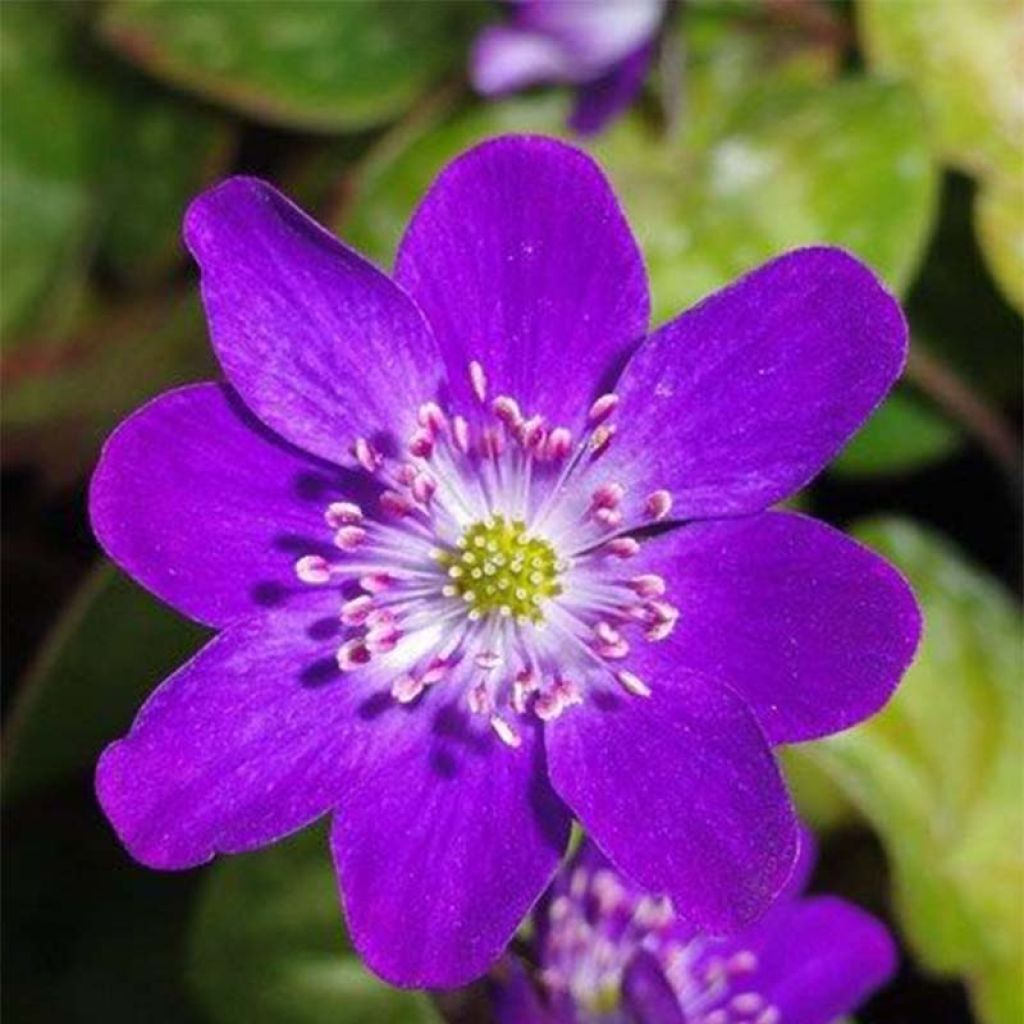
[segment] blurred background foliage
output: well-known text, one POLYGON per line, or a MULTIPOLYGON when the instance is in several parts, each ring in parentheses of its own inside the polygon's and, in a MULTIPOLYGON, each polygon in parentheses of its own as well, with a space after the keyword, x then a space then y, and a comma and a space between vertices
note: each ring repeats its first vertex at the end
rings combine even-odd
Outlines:
MULTIPOLYGON (((269 177, 375 261, 389 264, 409 213, 438 168, 467 146, 494 133, 525 131, 563 135, 569 99, 557 89, 484 104, 464 84, 472 35, 500 11, 486 0, 215 0, 6 1, 0 8, 0 227, 4 537, 6 977, 2 1003, 10 1021, 417 1022, 486 1020, 477 990, 432 997, 390 990, 362 969, 343 939, 323 836, 316 830, 269 850, 168 877, 132 866, 103 823, 91 795, 90 768, 101 746, 124 729, 143 698, 205 635, 100 562, 85 525, 85 485, 104 435, 129 409, 174 384, 214 375, 192 271, 178 238, 186 202, 208 183, 239 169, 269 177)), ((691 0, 673 9, 646 92, 635 109, 589 146, 611 176, 646 253, 659 322, 768 257, 801 243, 840 243, 870 262, 905 302, 914 341, 905 381, 801 502, 816 514, 855 531, 904 570, 923 601, 928 629, 921 655, 891 707, 865 727, 784 753, 803 810, 825 839, 817 883, 854 898, 890 920, 906 952, 899 979, 865 1009, 862 1020, 1015 1023, 1024 1017, 1024 799, 1019 507, 1024 230, 1024 10, 1018 0, 691 0)))

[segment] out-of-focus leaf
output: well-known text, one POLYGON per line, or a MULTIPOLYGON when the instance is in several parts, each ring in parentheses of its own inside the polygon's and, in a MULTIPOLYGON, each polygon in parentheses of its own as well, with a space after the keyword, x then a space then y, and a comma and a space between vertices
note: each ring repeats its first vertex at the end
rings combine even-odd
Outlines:
POLYGON ((98 245, 118 275, 134 283, 165 271, 183 256, 178 231, 186 200, 226 166, 231 134, 225 120, 149 89, 146 82, 99 65, 82 36, 83 26, 65 4, 6 3, 0 33, 0 88, 17 102, 7 102, 0 124, 0 143, 3 149, 3 186, 0 190, 0 256, 4 269, 4 292, 0 324, 6 349, 35 348, 41 337, 52 338, 69 325, 77 311, 94 250, 98 245))
POLYGON ((853 79, 827 86, 767 86, 750 96, 707 149, 693 155, 659 144, 636 118, 622 121, 594 147, 618 188, 648 261, 656 320, 665 319, 764 260, 796 246, 821 243, 844 246, 868 262, 894 289, 903 290, 916 268, 933 216, 937 177, 927 152, 922 121, 913 96, 905 88, 853 79))
POLYGON ((816 831, 823 832, 839 827, 858 818, 857 812, 841 788, 814 761, 807 757, 801 747, 795 746, 780 750, 780 759, 789 789, 801 819, 816 831))
POLYGON ((227 171, 234 144, 233 130, 225 119, 165 95, 134 95, 123 93, 118 115, 120 127, 117 148, 106 173, 103 199, 106 212, 101 250, 110 266, 121 279, 132 284, 153 280, 184 259, 184 250, 180 240, 180 227, 187 203, 211 180, 227 171))
POLYGON ((1020 54, 1024 39, 1024 10, 1016 0, 930 0, 926 2, 893 3, 888 0, 861 0, 856 9, 867 57, 878 71, 911 80, 925 103, 937 144, 945 159, 971 173, 985 173, 1002 165, 1006 152, 1018 151, 1024 136, 1024 109, 1020 102, 1022 64, 1020 54))
POLYGON ((831 471, 847 477, 896 475, 926 466, 953 453, 960 446, 961 436, 955 426, 920 400, 904 392, 896 392, 878 409, 830 467, 831 471))
POLYGON ((802 747, 802 752, 828 773, 878 830, 891 862, 899 918, 917 955, 932 969, 964 975, 982 1018, 993 1024, 1016 1024, 1024 1010, 1020 968, 1024 957, 1024 799, 1019 768, 1024 757, 1024 677, 1022 673, 1020 616, 1008 594, 968 565, 946 543, 908 522, 883 520, 864 525, 857 534, 902 569, 913 585, 926 617, 925 638, 917 658, 893 700, 883 712, 858 728, 802 747))
POLYGON ((5 272, 0 327, 7 347, 13 331, 25 324, 42 298, 56 286, 72 284, 82 274, 81 252, 95 224, 95 181, 100 155, 111 130, 113 115, 109 97, 78 73, 73 61, 72 26, 57 4, 5 2, 0 30, 0 87, 8 98, 0 124, 0 144, 3 154, 3 177, 0 192, 0 258, 5 272))
POLYGON ((1018 310, 1024 311, 1024 160, 1021 160, 1016 173, 993 175, 986 180, 977 198, 976 211, 977 231, 992 274, 1002 291, 1018 310))
POLYGON ((929 253, 908 297, 907 310, 916 333, 926 338, 929 345, 976 387, 1000 400, 1019 395, 1024 364, 1020 319, 1005 302, 985 270, 972 223, 977 190, 970 180, 959 175, 948 175, 944 183, 941 210, 929 253))
POLYGON ((51 448, 55 472, 62 476, 92 461, 102 439, 122 416, 150 397, 174 385, 212 375, 212 362, 198 298, 193 287, 184 291, 143 298, 116 306, 98 302, 73 326, 52 336, 40 335, 23 341, 4 363, 2 420, 7 442, 5 458, 16 458, 23 445, 34 452, 51 448))
POLYGON ((936 148, 947 162, 978 177, 982 184, 976 215, 984 252, 998 283, 1018 309, 1024 309, 1024 199, 1021 182, 1024 171, 1024 105, 1020 102, 1024 84, 1024 9, 1017 0, 933 0, 929 3, 864 0, 858 7, 866 51, 873 66, 885 73, 912 81, 926 107, 936 148))
POLYGON ((292 0, 211 3, 206 0, 116 0, 105 8, 99 31, 119 52, 151 73, 253 117, 290 127, 329 131, 364 128, 395 117, 444 72, 463 61, 474 26, 486 12, 485 6, 442 0, 412 4, 395 0, 348 0, 342 3, 297 3, 292 0))
POLYGON ((101 565, 88 578, 57 624, 25 680, 21 682, 7 735, 4 777, 5 799, 17 799, 59 781, 91 764, 105 745, 126 730, 145 696, 198 646, 205 632, 164 606, 107 565, 101 565))
POLYGON ((426 994, 394 989, 372 976, 347 945, 327 843, 321 829, 311 829, 265 850, 215 863, 206 882, 194 922, 190 950, 190 973, 193 987, 213 1020, 228 1024, 345 1024, 440 1024, 440 1017, 426 994))

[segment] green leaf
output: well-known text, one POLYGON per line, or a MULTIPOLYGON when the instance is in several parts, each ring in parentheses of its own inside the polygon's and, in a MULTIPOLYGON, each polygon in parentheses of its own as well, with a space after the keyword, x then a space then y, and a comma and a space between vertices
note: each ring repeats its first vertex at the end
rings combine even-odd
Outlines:
POLYGON ((908 940, 921 960, 933 970, 963 975, 982 1018, 994 1024, 1016 1024, 1024 1008, 1020 969, 1024 956, 1024 848, 1024 799, 1019 770, 1024 756, 1024 702, 1021 617, 1010 595, 970 566, 944 541, 908 522, 883 520, 864 525, 857 534, 901 569, 913 585, 926 617, 925 637, 916 660, 892 701, 882 713, 860 727, 801 748, 801 753, 823 768, 876 828, 890 857, 898 914, 908 940))
POLYGON ((1018 311, 1024 311, 1024 159, 1015 173, 993 175, 986 179, 980 190, 975 207, 976 225, 982 247, 989 265, 989 269, 1001 290, 1018 311))
POLYGON ((872 416, 830 467, 830 471, 846 477, 898 475, 926 466, 952 454, 961 445, 961 435, 955 426, 919 399, 904 392, 896 392, 872 416))
POLYGON ((184 290, 165 292, 114 305, 93 299, 84 313, 62 332, 31 334, 5 362, 2 419, 6 437, 13 449, 28 448, 58 477, 69 478, 95 459, 100 442, 123 416, 147 399, 172 386, 215 374, 197 292, 191 285, 184 290))
POLYGON ((1017 0, 937 0, 894 4, 885 0, 865 0, 859 5, 860 23, 869 60, 879 71, 912 82, 926 106, 935 148, 947 163, 978 177, 983 187, 976 214, 977 226, 988 263, 1000 286, 1019 311, 1024 309, 1024 200, 1021 183, 1024 172, 1024 107, 1021 103, 1020 50, 1024 43, 1024 12, 1017 0))
POLYGON ((5 799, 18 799, 89 767, 105 745, 124 733, 147 694, 197 648, 205 633, 160 603, 108 565, 101 565, 89 576, 51 634, 26 678, 21 682, 8 730, 5 752, 5 799))
POLYGON ((109 98, 79 73, 72 60, 74 26, 57 4, 5 2, 0 31, 0 90, 18 101, 6 103, 0 126, 0 144, 3 154, 3 179, 0 191, 0 259, 4 268, 4 292, 0 327, 7 347, 13 332, 27 323, 45 296, 55 289, 72 286, 82 274, 81 253, 95 227, 95 179, 99 164, 97 144, 108 138, 113 118, 109 98))
POLYGON ((770 257, 800 245, 827 243, 846 247, 868 262, 895 290, 903 290, 915 272, 934 212, 937 177, 926 147, 923 125, 914 97, 904 88, 863 80, 849 80, 826 86, 767 85, 749 96, 706 150, 691 154, 659 143, 637 118, 624 120, 594 147, 618 188, 648 261, 656 320, 665 319, 770 257))
POLYGON ((1007 153, 1019 152, 1024 134, 1024 107, 1020 105, 1019 50, 1024 40, 1024 14, 1017 0, 930 0, 926 2, 893 3, 888 0, 861 0, 857 7, 864 48, 873 67, 883 73, 911 81, 924 101, 937 147, 947 161, 974 174, 984 174, 1002 165, 1007 153))
POLYGON ((194 922, 190 947, 190 973, 194 989, 213 1020, 229 1024, 242 1020, 252 1024, 440 1024, 441 1018, 426 994, 394 989, 370 974, 347 945, 328 846, 322 829, 310 829, 268 849, 218 862, 210 871, 194 922))
POLYGON ((293 0, 265 0, 257 4, 228 0, 114 0, 104 11, 99 27, 103 36, 119 52, 154 75, 258 119, 286 126, 322 131, 361 129, 396 117, 445 72, 463 62, 473 30, 487 10, 480 5, 441 0, 412 4, 391 0, 347 0, 343 3, 298 3, 293 0))
POLYGON ((37 348, 40 337, 51 339, 65 330, 78 310, 95 249, 100 248, 116 274, 132 283, 154 278, 181 260, 184 254, 179 241, 181 215, 188 199, 225 166, 231 150, 231 131, 224 120, 150 88, 135 75, 97 63, 73 9, 57 3, 6 3, 0 33, 0 87, 19 101, 9 104, 0 123, 0 143, 3 149, 3 186, 0 190, 0 256, 4 269, 4 299, 0 327, 6 349, 37 348))
POLYGON ((226 174, 235 145, 234 128, 223 118, 163 94, 149 94, 135 82, 126 82, 120 94, 118 147, 104 174, 104 204, 107 211, 102 242, 102 255, 121 280, 136 285, 158 279, 184 260, 185 251, 180 239, 182 219, 188 202, 212 180, 226 174))

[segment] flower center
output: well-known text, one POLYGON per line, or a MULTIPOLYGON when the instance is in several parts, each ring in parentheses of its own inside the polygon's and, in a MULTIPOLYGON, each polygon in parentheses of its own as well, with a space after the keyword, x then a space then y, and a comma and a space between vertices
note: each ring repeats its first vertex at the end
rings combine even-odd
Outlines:
POLYGON ((512 395, 489 397, 486 373, 475 361, 467 368, 476 406, 461 413, 427 400, 415 411, 416 428, 403 445, 397 437, 387 454, 371 439, 358 438, 351 448, 355 463, 377 486, 377 496, 368 508, 350 500, 332 501, 323 514, 338 554, 310 553, 297 559, 294 572, 302 583, 338 588, 343 638, 336 652, 341 671, 357 671, 371 662, 397 702, 411 704, 432 688, 460 692, 469 711, 486 719, 502 742, 514 749, 521 744, 519 721, 532 717, 547 722, 583 702, 585 695, 608 688, 642 699, 651 689, 628 665, 634 643, 663 641, 672 631, 680 613, 665 596, 666 581, 659 575, 630 568, 645 542, 644 527, 667 518, 673 501, 667 490, 630 494, 624 483, 601 473, 604 454, 615 440, 617 397, 609 392, 593 401, 580 434, 525 413, 512 395))
POLYGON ((451 581, 443 590, 444 596, 458 596, 469 606, 469 617, 473 620, 492 613, 519 621, 542 622, 544 600, 562 593, 558 582, 559 566, 555 550, 546 539, 528 536, 525 521, 497 514, 467 527, 456 543, 457 551, 441 551, 437 557, 451 581))

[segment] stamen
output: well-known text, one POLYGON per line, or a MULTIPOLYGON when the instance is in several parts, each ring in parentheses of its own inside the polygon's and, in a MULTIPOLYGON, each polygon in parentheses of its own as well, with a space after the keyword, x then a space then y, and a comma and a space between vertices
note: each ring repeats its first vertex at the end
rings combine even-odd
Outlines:
POLYGON ((657 490, 650 495, 647 499, 645 507, 645 511, 649 517, 655 520, 662 520, 668 515, 672 507, 672 495, 666 490, 657 490))
POLYGON ((375 473, 381 463, 381 458, 379 454, 368 440, 364 438, 358 438, 353 445, 353 453, 358 463, 369 473, 375 473))
POLYGON ((628 558, 634 556, 640 549, 640 543, 631 537, 618 537, 609 541, 603 546, 603 550, 609 554, 622 559, 628 558))
POLYGON ((355 638, 345 642, 337 651, 337 661, 339 668, 343 671, 352 671, 371 661, 371 653, 361 638, 355 638))
MULTIPOLYGON (((474 714, 483 715, 502 743, 514 749, 524 741, 516 716, 531 715, 548 722, 581 703, 593 688, 614 685, 632 696, 650 697, 650 688, 629 666, 633 643, 669 636, 680 612, 665 600, 666 580, 654 573, 624 574, 614 562, 635 556, 642 546, 636 532, 644 523, 625 502, 626 488, 617 480, 590 482, 587 469, 615 437, 616 394, 603 394, 589 407, 583 439, 523 407, 514 393, 488 397, 489 381, 481 362, 467 363, 470 386, 479 405, 472 421, 430 399, 414 407, 415 422, 405 449, 392 459, 363 436, 351 444, 356 462, 382 485, 378 500, 365 509, 350 499, 327 504, 323 515, 336 547, 347 554, 336 561, 315 553, 294 562, 296 578, 310 585, 337 585, 338 618, 349 632, 335 653, 341 671, 355 671, 380 654, 393 668, 383 689, 399 704, 412 704, 433 684, 452 688, 474 714)), ((656 490, 645 499, 644 516, 658 520, 670 513, 671 496, 656 490)))
POLYGON ((447 417, 436 402, 428 401, 420 406, 417 415, 417 420, 420 426, 430 431, 433 436, 443 432, 447 426, 447 417))
POLYGON ((598 427, 591 436, 589 444, 592 456, 596 457, 605 451, 616 433, 616 428, 614 424, 607 424, 598 427))
POLYGON ((475 360, 468 363, 468 371, 471 387, 478 401, 482 403, 486 401, 487 389, 488 384, 486 375, 483 366, 475 360))
POLYGON ((343 527, 334 534, 334 542, 336 546, 342 550, 349 551, 355 550, 366 539, 367 531, 360 527, 352 525, 343 527))
POLYGON ((410 439, 408 446, 410 453, 419 458, 429 459, 433 453, 434 447, 434 435, 431 430, 424 428, 420 428, 415 431, 410 439))
POLYGON ((316 555, 309 555, 301 557, 295 564, 294 570, 298 579, 302 582, 313 585, 321 585, 330 581, 332 575, 331 566, 323 557, 316 555))
POLYGON ((509 747, 514 749, 520 747, 522 742, 520 735, 514 729, 506 720, 497 715, 493 715, 490 719, 490 725, 501 741, 509 747))
POLYGON ((616 672, 616 678, 626 691, 635 696, 647 698, 651 696, 651 690, 638 676, 627 670, 623 669, 616 672))
POLYGON ((619 401, 618 396, 613 393, 606 393, 599 397, 592 405, 588 413, 588 421, 592 424, 599 424, 608 418, 618 405, 619 401))
POLYGON ((513 397, 502 395, 494 399, 492 406, 494 413, 511 429, 517 428, 524 420, 518 403, 513 397))
POLYGON ((666 587, 664 579, 660 576, 655 574, 641 574, 628 581, 627 585, 639 596, 645 598, 657 597, 664 594, 666 587))
POLYGON ((555 427, 548 436, 544 452, 545 458, 552 461, 558 461, 563 459, 572 451, 573 443, 571 431, 564 427, 555 427))
POLYGON ((422 679, 418 679, 409 674, 404 674, 393 681, 391 689, 391 695, 398 702, 404 704, 412 703, 425 689, 425 685, 422 679))
POLYGON ((625 488, 620 484, 612 482, 604 484, 595 490, 592 496, 592 506, 596 509, 614 509, 620 504, 625 494, 625 488))
POLYGON ((326 508, 325 517, 326 524, 333 529, 337 529, 344 525, 358 522, 364 517, 360 506, 351 502, 333 502, 326 508))
POLYGON ((364 594, 347 601, 342 605, 341 616, 341 622, 350 625, 359 625, 364 623, 374 606, 372 597, 364 594))

